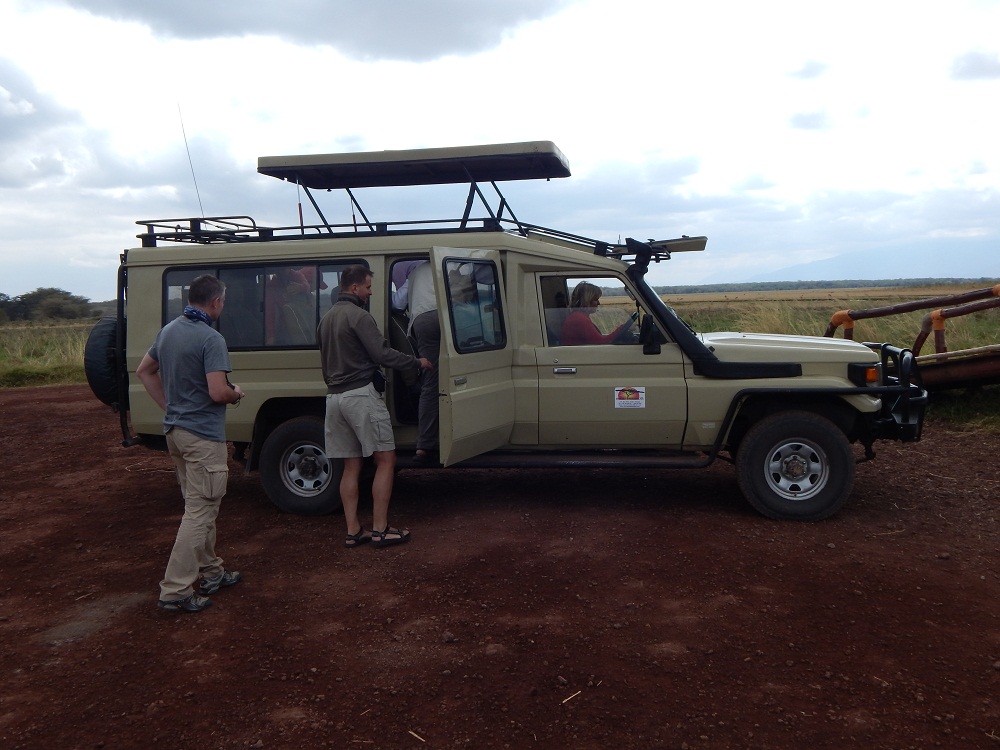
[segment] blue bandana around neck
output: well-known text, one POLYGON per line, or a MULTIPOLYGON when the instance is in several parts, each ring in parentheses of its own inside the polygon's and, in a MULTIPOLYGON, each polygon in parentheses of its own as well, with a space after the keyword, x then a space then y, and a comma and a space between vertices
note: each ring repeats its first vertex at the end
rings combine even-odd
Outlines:
POLYGON ((189 305, 184 308, 183 315, 188 318, 194 320, 199 320, 211 326, 213 322, 211 317, 203 311, 195 307, 189 305))

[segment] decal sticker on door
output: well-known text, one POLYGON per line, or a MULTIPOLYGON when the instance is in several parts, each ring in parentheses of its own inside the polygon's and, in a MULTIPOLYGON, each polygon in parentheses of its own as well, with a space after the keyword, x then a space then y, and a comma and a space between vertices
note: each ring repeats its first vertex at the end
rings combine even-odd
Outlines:
POLYGON ((645 387, 627 386, 629 387, 615 387, 615 391, 614 408, 645 408, 645 387))

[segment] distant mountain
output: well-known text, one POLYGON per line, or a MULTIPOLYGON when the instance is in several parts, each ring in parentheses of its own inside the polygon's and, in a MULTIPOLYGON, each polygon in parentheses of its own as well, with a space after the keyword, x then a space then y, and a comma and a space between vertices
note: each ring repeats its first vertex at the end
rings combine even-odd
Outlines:
POLYGON ((954 241, 924 241, 918 245, 905 248, 895 247, 854 252, 818 261, 771 270, 746 279, 750 282, 800 281, 814 279, 1000 279, 1000 243, 993 239, 954 241))

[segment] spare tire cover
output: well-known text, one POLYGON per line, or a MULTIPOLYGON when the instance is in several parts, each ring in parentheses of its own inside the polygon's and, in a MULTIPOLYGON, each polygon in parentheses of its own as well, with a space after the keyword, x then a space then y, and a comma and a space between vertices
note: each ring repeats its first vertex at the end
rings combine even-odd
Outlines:
MULTIPOLYGON (((84 363, 87 380, 95 396, 105 404, 113 406, 118 405, 118 381, 115 362, 115 351, 118 323, 116 316, 105 316, 95 324, 89 335, 85 348, 84 363)), ((125 403, 118 406, 123 409, 127 409, 129 404, 125 403)))

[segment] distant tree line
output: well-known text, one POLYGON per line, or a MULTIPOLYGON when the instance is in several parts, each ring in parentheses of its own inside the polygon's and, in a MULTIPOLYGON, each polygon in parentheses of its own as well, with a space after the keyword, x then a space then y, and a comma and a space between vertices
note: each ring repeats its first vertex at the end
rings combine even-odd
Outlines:
POLYGON ((90 318, 95 316, 94 308, 89 299, 55 288, 39 288, 33 291, 14 297, 0 292, 0 322, 17 321, 65 320, 90 318))
POLYGON ((837 289, 916 287, 975 283, 981 283, 985 286, 992 286, 996 281, 985 278, 976 279, 964 278, 911 278, 907 279, 875 280, 859 280, 855 279, 822 281, 789 281, 676 286, 658 286, 653 288, 659 295, 710 293, 745 292, 763 292, 789 290, 837 289))
MULTIPOLYGON (((99 303, 92 302, 88 299, 57 288, 40 288, 14 298, 0 291, 0 323, 14 321, 69 320, 95 318, 107 313, 114 308, 114 301, 99 303)), ((657 286, 653 288, 656 293, 663 296, 687 294, 739 292, 760 292, 788 290, 906 287, 978 283, 988 286, 995 284, 995 280, 986 278, 973 279, 969 278, 912 278, 908 279, 874 280, 793 281, 671 286, 657 286)), ((619 296, 624 294, 623 287, 601 287, 606 296, 619 296)))

